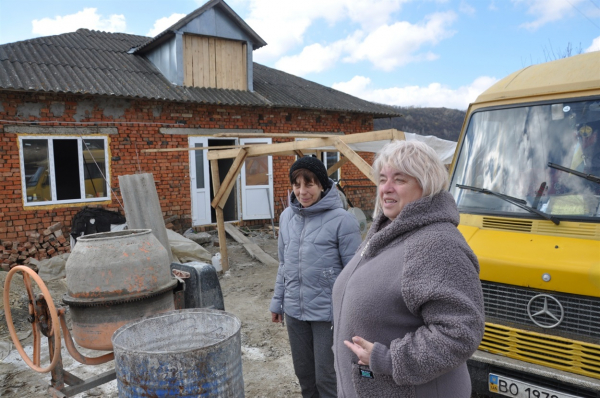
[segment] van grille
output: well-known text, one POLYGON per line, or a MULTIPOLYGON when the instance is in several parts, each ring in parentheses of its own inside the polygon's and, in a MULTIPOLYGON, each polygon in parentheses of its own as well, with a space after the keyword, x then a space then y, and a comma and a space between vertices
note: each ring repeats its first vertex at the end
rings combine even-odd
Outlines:
MULTIPOLYGON (((484 297, 486 316, 494 319, 507 321, 528 326, 529 330, 536 327, 527 314, 527 306, 531 298, 545 292, 514 286, 482 281, 482 285, 484 297)), ((564 318, 560 325, 551 329, 546 329, 544 333, 556 335, 567 333, 583 339, 600 338, 600 298, 552 292, 550 295, 557 299, 562 305, 564 309, 564 318)), ((549 309, 555 313, 559 312, 558 306, 552 301, 548 300, 549 309)), ((550 318, 543 319, 539 319, 547 324, 553 323, 550 318)))
POLYGON ((483 339, 479 347, 480 350, 512 358, 594 378, 600 378, 600 346, 534 332, 525 331, 491 323, 486 323, 485 332, 483 339))
POLYGON ((485 228, 507 230, 525 232, 530 232, 532 227, 532 221, 521 220, 502 218, 487 217, 483 217, 482 223, 482 227, 485 228))
POLYGON ((535 221, 495 217, 486 217, 482 217, 480 227, 484 229, 490 229, 512 231, 538 234, 545 235, 571 237, 586 239, 600 239, 600 224, 594 223, 577 223, 564 221, 557 225, 550 221, 540 220, 535 221))
POLYGON ((561 223, 560 227, 548 222, 539 222, 535 231, 535 233, 568 237, 578 237, 588 239, 600 238, 600 225, 593 223, 583 223, 574 224, 561 223))

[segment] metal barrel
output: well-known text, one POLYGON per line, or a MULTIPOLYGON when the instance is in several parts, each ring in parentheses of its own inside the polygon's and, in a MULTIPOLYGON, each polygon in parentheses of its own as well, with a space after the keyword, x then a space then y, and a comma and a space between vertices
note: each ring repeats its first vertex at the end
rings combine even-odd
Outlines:
POLYGON ((240 319, 224 311, 200 308, 171 311, 128 324, 118 329, 112 337, 115 357, 115 365, 119 398, 142 397, 224 397, 231 398, 244 397, 244 388, 241 353, 240 319))

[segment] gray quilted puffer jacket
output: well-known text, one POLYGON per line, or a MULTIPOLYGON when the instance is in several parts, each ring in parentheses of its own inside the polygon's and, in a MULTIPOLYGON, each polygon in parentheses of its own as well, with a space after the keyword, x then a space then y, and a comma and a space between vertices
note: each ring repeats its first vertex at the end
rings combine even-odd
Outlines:
POLYGON ((307 208, 302 208, 292 193, 291 198, 291 205, 281 214, 278 246, 279 252, 279 267, 273 296, 270 306, 270 312, 287 315, 303 321, 333 321, 331 298, 333 284, 345 265, 351 260, 361 242, 361 236, 358 223, 355 217, 343 209, 342 203, 335 185, 332 185, 321 200, 307 208))

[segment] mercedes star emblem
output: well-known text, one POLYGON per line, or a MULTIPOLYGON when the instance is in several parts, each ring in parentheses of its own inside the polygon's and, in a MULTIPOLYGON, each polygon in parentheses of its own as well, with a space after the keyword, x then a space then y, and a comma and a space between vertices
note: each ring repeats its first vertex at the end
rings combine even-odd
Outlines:
POLYGON ((546 294, 540 294, 531 298, 527 306, 527 313, 532 322, 538 326, 544 328, 553 328, 559 325, 564 318, 564 310, 562 304, 557 299, 550 295, 546 294), (550 309, 548 303, 550 301, 554 302, 558 308, 550 309), (538 310, 533 313, 532 310, 538 310))

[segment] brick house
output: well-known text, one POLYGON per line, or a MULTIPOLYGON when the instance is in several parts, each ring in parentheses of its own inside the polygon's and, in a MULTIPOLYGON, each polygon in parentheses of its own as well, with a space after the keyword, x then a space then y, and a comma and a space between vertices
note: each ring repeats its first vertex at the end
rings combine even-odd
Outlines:
MULTIPOLYGON (((29 236, 59 222, 68 230, 73 216, 84 206, 99 206, 111 209, 120 209, 118 176, 143 172, 153 174, 165 218, 176 219, 180 229, 209 226, 215 222, 214 210, 209 206, 212 196, 210 167, 205 150, 145 152, 150 149, 227 146, 254 143, 287 142, 296 138, 259 136, 266 133, 294 134, 311 133, 353 134, 372 130, 374 118, 397 116, 390 108, 363 100, 295 76, 252 62, 253 51, 267 44, 222 0, 211 0, 154 38, 81 29, 75 32, 0 45, 0 235, 0 241, 25 242, 29 236)), ((237 221, 244 224, 265 224, 271 212, 277 217, 282 211, 289 187, 287 171, 295 159, 292 155, 248 159, 224 210, 225 221, 237 221)), ((373 208, 374 186, 349 162, 334 177, 343 179, 347 186, 346 192, 353 203, 367 212, 373 208)), ((338 153, 317 153, 329 166, 338 160, 338 153)), ((225 159, 218 164, 223 178, 232 160, 225 159)))

